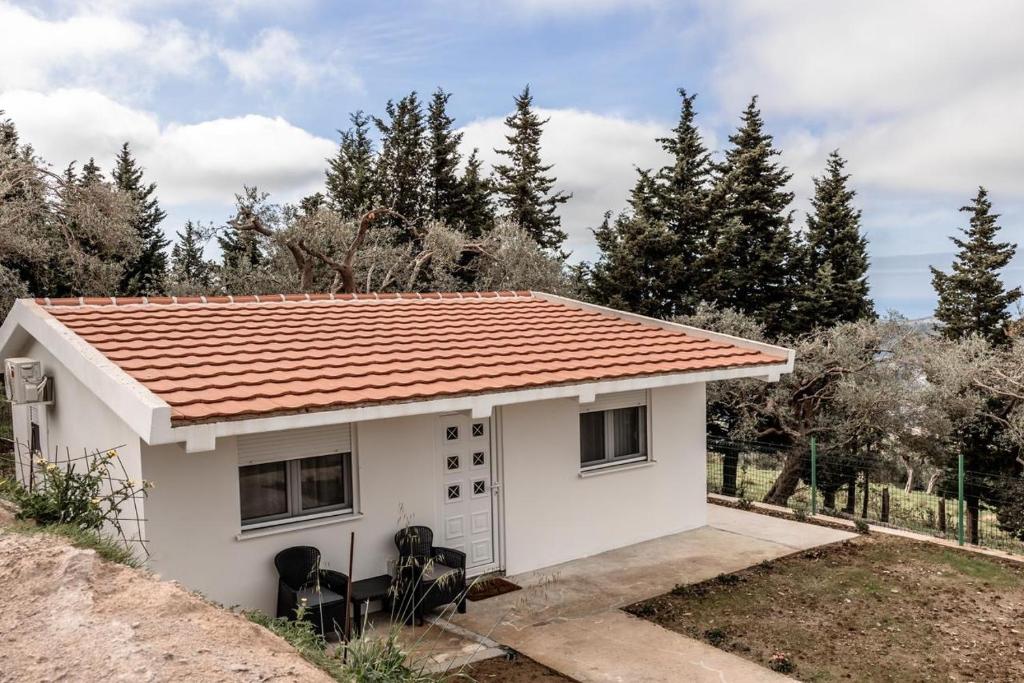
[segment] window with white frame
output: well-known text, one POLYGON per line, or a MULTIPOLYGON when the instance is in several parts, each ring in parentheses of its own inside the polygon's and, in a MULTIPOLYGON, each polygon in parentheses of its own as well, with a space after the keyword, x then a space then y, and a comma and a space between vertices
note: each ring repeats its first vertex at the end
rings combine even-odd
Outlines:
POLYGON ((354 513, 355 488, 353 478, 353 458, 349 428, 331 427, 239 437, 239 484, 240 520, 243 528, 261 527, 301 518, 354 513))
POLYGON ((592 403, 581 407, 580 416, 580 464, 583 469, 647 460, 649 456, 648 443, 648 406, 646 390, 603 396, 592 403))

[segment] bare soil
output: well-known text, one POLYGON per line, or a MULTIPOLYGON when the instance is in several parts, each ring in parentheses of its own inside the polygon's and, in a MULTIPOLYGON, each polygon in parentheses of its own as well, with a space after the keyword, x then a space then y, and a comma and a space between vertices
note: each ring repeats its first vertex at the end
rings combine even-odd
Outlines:
POLYGON ((868 536, 804 552, 698 584, 677 587, 673 592, 629 607, 631 613, 688 636, 704 640, 740 656, 765 665, 780 652, 794 667, 790 675, 806 681, 868 680, 877 681, 1024 681, 1024 565, 928 543, 880 535, 868 536))
POLYGON ((572 680, 534 661, 516 653, 510 658, 500 657, 488 659, 470 665, 464 673, 478 683, 489 683, 493 682, 510 683, 564 683, 572 680))
POLYGON ((0 528, 0 681, 293 681, 332 681, 282 639, 241 616, 211 604, 174 583, 161 581, 147 573, 100 559, 94 551, 75 548, 60 538, 44 534, 20 534, 0 528))

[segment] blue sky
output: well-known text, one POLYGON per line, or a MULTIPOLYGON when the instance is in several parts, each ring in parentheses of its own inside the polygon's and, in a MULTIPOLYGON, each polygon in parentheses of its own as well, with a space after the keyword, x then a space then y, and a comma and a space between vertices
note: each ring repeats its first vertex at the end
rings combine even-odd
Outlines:
MULTIPOLYGON (((964 222, 955 210, 972 196, 979 182, 989 187, 1008 239, 1024 242, 1024 45, 1017 34, 1024 23, 1024 4, 1013 2, 964 3, 940 1, 829 3, 797 1, 670 2, 666 0, 429 0, 389 3, 247 0, 207 3, 190 0, 61 0, 31 4, 0 0, 0 105, 45 158, 58 166, 94 155, 104 165, 127 138, 159 189, 172 233, 188 218, 221 223, 229 213, 233 194, 243 183, 256 184, 284 202, 320 187, 323 164, 351 110, 381 111, 386 99, 441 86, 453 92, 452 111, 465 131, 465 148, 476 146, 491 160, 514 94, 528 82, 550 120, 544 148, 562 187, 576 196, 562 211, 575 259, 596 256, 588 230, 607 209, 620 209, 633 178, 633 165, 656 166, 663 157, 653 139, 674 123, 679 85, 699 94, 700 122, 711 147, 720 150, 750 95, 759 93, 764 114, 793 174, 797 223, 801 225, 812 180, 829 150, 837 147, 848 157, 874 259, 872 282, 880 309, 897 308, 914 317, 929 315, 933 302, 926 265, 948 263, 951 233, 964 222)), ((1024 281, 1024 261, 1018 258, 1005 275, 1014 284, 1024 281)))

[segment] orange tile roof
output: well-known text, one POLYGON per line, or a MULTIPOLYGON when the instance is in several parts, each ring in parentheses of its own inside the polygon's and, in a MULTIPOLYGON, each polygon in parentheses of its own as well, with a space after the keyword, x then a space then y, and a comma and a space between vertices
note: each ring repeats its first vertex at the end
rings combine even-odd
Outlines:
POLYGON ((707 339, 526 292, 489 292, 465 294, 299 295, 291 296, 36 300, 42 308, 171 406, 173 423, 179 424, 400 402, 715 369, 785 363, 785 358, 721 341, 707 339))

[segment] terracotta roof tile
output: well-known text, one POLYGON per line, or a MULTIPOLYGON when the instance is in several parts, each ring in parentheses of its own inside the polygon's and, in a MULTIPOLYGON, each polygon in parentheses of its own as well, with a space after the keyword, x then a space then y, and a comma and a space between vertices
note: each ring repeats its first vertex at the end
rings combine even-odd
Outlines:
POLYGON ((219 297, 151 297, 147 299, 113 299, 99 298, 38 300, 45 310, 170 405, 175 424, 328 409, 706 370, 783 363, 783 357, 642 322, 524 292, 469 293, 324 295, 316 294, 219 297))

